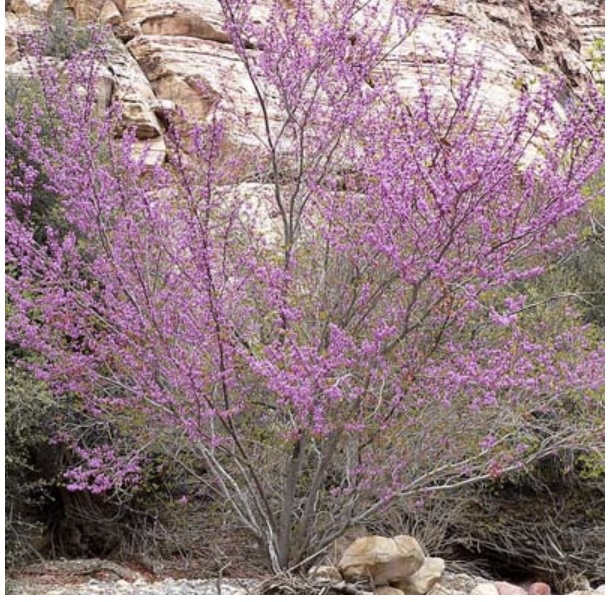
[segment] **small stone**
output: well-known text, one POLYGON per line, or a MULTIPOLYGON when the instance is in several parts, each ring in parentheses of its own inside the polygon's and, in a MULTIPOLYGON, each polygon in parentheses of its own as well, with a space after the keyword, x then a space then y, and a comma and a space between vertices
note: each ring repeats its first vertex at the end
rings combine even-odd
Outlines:
POLYGON ((449 573, 444 573, 441 582, 441 584, 450 590, 469 592, 479 583, 476 579, 464 573, 459 573, 455 574, 449 573))
POLYGON ((499 595, 528 595, 528 592, 524 589, 518 586, 511 584, 507 582, 503 582, 499 581, 494 583, 498 591, 499 595))
POLYGON ((529 586, 528 591, 528 595, 551 595, 551 589, 549 585, 543 582, 536 582, 529 586))
POLYGON ((440 584, 436 584, 426 595, 468 595, 463 591, 450 589, 440 584))
POLYGON ((480 583, 471 590, 470 595, 499 595, 499 592, 496 586, 492 583, 480 583))
POLYGON ((596 593, 603 595, 605 595, 605 585, 601 585, 597 587, 595 591, 596 591, 596 593))

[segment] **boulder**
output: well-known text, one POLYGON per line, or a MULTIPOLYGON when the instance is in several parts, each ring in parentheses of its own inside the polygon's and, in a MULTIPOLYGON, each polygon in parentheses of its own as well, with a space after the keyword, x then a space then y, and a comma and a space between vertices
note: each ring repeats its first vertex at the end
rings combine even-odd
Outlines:
POLYGON ((493 596, 495 595, 499 595, 499 592, 496 586, 492 583, 488 582, 489 583, 481 583, 476 586, 471 590, 470 595, 489 595, 493 596))
POLYGON ((445 569, 445 561, 440 558, 425 558, 422 566, 412 575, 404 580, 394 583, 394 585, 408 595, 425 595, 431 590, 434 585, 440 581, 445 569))
POLYGON ((335 539, 330 545, 327 552, 326 564, 337 565, 348 547, 357 539, 367 535, 367 529, 362 525, 357 525, 350 528, 341 536, 335 539))
POLYGON ((388 586, 380 586, 374 590, 374 595, 406 595, 402 590, 394 587, 388 586))
POLYGON ((405 535, 392 538, 377 536, 368 536, 357 539, 346 550, 338 566, 345 579, 350 580, 371 580, 376 585, 386 585, 392 582, 399 582, 414 574, 424 563, 424 553, 415 538, 405 535))

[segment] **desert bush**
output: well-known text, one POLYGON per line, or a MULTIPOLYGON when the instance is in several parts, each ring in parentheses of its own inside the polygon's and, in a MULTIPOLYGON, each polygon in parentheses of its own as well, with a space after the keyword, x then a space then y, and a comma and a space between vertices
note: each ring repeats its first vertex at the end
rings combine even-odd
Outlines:
MULTIPOLYGON (((203 124, 177 119, 168 130, 169 162, 151 168, 135 149, 132 131, 116 139, 118 111, 96 112, 86 56, 65 63, 61 76, 50 65, 40 73, 42 88, 62 125, 50 149, 23 113, 9 131, 10 142, 35 161, 34 173, 17 169, 19 158, 8 157, 7 256, 15 270, 7 285, 15 311, 8 325, 10 338, 42 359, 35 372, 57 394, 69 394, 86 420, 62 431, 77 460, 67 474, 69 490, 127 497, 145 482, 150 451, 199 462, 192 474, 260 540, 275 571, 307 560, 353 523, 364 522, 402 500, 456 489, 520 471, 569 445, 588 451, 594 444, 584 426, 595 419, 602 361, 595 330, 583 325, 574 307, 556 304, 553 315, 533 314, 524 286, 544 271, 551 257, 573 248, 570 226, 589 201, 584 186, 600 167, 604 148, 596 127, 603 114, 601 97, 590 88, 584 100, 558 106, 561 84, 546 80, 531 92, 521 88, 518 103, 493 121, 482 116, 477 94, 483 82, 482 64, 463 65, 452 48, 444 55, 452 81, 449 95, 432 97, 438 73, 422 74, 417 98, 403 99, 382 64, 389 36, 405 39, 424 16, 422 11, 347 1, 274 5, 264 24, 250 14, 255 3, 222 1, 227 29, 256 97, 262 123, 255 151, 235 145, 229 134, 239 117, 218 101, 203 124), (35 237, 30 177, 41 171, 60 202, 66 229, 46 228, 44 241, 35 237), (527 416, 572 404, 582 407, 580 423, 555 422, 557 430, 542 430, 527 416), (91 91, 65 107, 57 97, 82 88, 91 91), (264 40, 263 48, 252 54, 253 40, 264 40), (253 198, 250 174, 257 173, 253 198)), ((251 129, 247 115, 239 125, 251 129)))

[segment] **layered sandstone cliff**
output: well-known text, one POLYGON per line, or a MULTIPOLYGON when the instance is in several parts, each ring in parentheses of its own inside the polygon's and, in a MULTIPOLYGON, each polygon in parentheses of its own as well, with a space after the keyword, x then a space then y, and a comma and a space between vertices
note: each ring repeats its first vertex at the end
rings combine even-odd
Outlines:
MULTIPOLYGON (((161 160, 164 155, 162 113, 179 106, 198 119, 206 119, 217 98, 228 99, 236 115, 248 116, 249 131, 233 131, 240 143, 255 144, 255 134, 261 118, 253 88, 224 28, 221 9, 218 0, 7 0, 5 35, 7 72, 14 75, 25 72, 22 37, 40 27, 43 20, 63 12, 83 22, 99 21, 111 27, 118 43, 112 46, 110 93, 123 104, 125 123, 135 126, 138 138, 152 145, 151 161, 161 160)), ((466 31, 458 52, 467 60, 482 52, 487 76, 482 92, 489 107, 500 108, 514 99, 518 83, 532 80, 546 69, 563 74, 574 90, 589 78, 601 79, 603 75, 597 68, 598 40, 603 40, 604 0, 435 0, 429 14, 412 36, 387 59, 388 65, 396 74, 399 89, 404 96, 415 93, 418 80, 414 65, 424 53, 423 67, 442 70, 442 44, 458 31, 466 31)), ((259 19, 265 18, 262 6, 259 19)))

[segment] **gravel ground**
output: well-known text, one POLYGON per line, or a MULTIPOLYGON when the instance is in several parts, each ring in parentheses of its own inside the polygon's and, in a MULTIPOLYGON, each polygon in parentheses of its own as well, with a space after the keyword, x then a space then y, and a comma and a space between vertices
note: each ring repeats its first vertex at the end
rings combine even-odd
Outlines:
MULTIPOLYGON (((84 560, 51 562, 29 568, 31 572, 11 573, 5 584, 5 595, 218 595, 244 595, 260 591, 260 586, 269 587, 273 579, 253 578, 192 579, 186 578, 155 578, 152 574, 147 575, 109 561, 84 560)), ((428 595, 468 595, 477 584, 488 581, 462 573, 452 573, 445 571, 440 583, 435 585, 428 595)), ((588 586, 583 590, 572 592, 568 595, 605 595, 605 586, 592 589, 588 586)), ((282 595, 301 593, 299 591, 286 589, 282 595)))
POLYGON ((149 581, 141 578, 131 582, 125 580, 107 581, 92 579, 82 583, 66 584, 48 584, 37 582, 12 582, 10 591, 5 592, 11 595, 219 595, 243 595, 247 593, 247 587, 251 588, 256 583, 248 580, 223 579, 219 584, 217 580, 193 580, 169 578, 157 581, 149 581))

